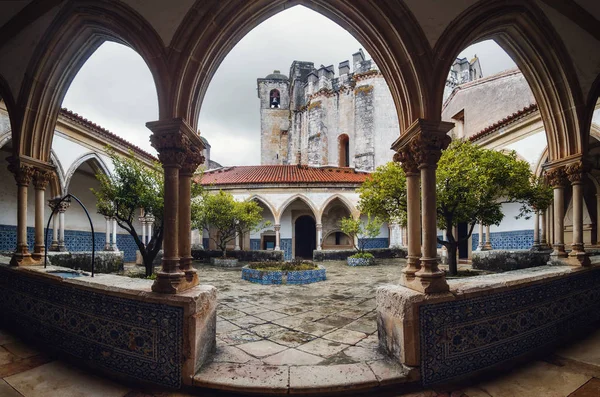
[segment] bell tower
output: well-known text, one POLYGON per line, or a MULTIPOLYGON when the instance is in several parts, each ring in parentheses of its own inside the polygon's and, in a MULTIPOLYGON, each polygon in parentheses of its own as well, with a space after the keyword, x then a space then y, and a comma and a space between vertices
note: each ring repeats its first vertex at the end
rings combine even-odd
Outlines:
POLYGON ((264 78, 257 79, 257 89, 260 102, 261 130, 261 165, 270 165, 287 164, 288 158, 288 134, 290 122, 289 78, 276 69, 273 73, 268 75, 264 78))

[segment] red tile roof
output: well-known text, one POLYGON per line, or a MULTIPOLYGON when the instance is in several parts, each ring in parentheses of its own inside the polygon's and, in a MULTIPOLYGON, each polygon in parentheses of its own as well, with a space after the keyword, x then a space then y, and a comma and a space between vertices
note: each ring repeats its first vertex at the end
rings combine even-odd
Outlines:
POLYGON ((490 134, 495 131, 499 128, 503 126, 516 121, 538 110, 537 104, 533 103, 514 113, 496 122, 485 128, 481 131, 473 135, 468 139, 471 141, 475 141, 484 137, 490 134))
POLYGON ((327 167, 311 167, 303 165, 263 165, 261 166, 241 166, 227 167, 207 172, 205 172, 201 182, 204 185, 270 184, 317 183, 349 183, 362 184, 370 173, 357 171, 351 168, 327 167))
POLYGON ((113 133, 76 113, 73 112, 66 108, 61 108, 60 115, 85 127, 96 133, 99 136, 106 139, 106 144, 115 143, 121 145, 132 150, 136 154, 146 158, 151 161, 159 161, 156 157, 113 133))

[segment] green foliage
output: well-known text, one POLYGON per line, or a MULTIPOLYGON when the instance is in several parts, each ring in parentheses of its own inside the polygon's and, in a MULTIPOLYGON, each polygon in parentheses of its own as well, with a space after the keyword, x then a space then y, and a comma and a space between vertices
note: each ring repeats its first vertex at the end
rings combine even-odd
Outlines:
POLYGON ((514 151, 508 154, 479 147, 468 141, 455 140, 443 153, 438 163, 436 191, 437 195, 438 227, 446 231, 446 241, 437 240, 448 249, 450 274, 456 274, 456 251, 459 241, 453 234, 453 228, 461 222, 469 225, 468 232, 464 239, 468 239, 471 235, 475 225, 480 222, 486 225, 499 224, 503 218, 502 203, 509 202, 518 202, 525 203, 531 195, 531 185, 532 175, 528 163, 518 160, 514 151))
POLYGON ((364 182, 358 190, 360 197, 359 208, 361 212, 371 214, 386 222, 396 221, 405 227, 407 206, 406 197, 406 176, 401 166, 395 162, 390 162, 377 168, 375 172, 364 182))
POLYGON ((249 264, 249 268, 251 269, 267 271, 296 271, 313 270, 317 270, 318 266, 308 261, 291 261, 287 262, 265 262, 253 263, 249 264))
POLYGON ((217 232, 209 236, 212 239, 223 253, 223 257, 226 258, 226 247, 229 242, 235 239, 236 233, 242 235, 254 230, 259 230, 270 225, 270 222, 262 222, 262 208, 254 201, 237 202, 230 193, 220 191, 216 194, 205 194, 194 200, 194 207, 192 210, 192 221, 193 227, 208 231, 212 228, 217 232))
POLYGON ((371 253, 365 252, 358 252, 358 253, 351 255, 350 258, 365 259, 374 259, 374 257, 371 253))
POLYGON ((153 269, 152 263, 162 245, 163 233, 163 211, 164 183, 162 170, 158 162, 151 168, 136 160, 132 152, 128 158, 118 157, 115 152, 109 149, 108 153, 114 165, 114 171, 112 177, 101 173, 96 175, 100 185, 99 190, 91 189, 97 200, 97 213, 115 218, 119 226, 128 232, 134 239, 143 258, 146 269, 146 276, 151 276, 153 269), (145 213, 154 215, 155 220, 151 241, 145 246, 140 239, 133 225, 140 213, 139 209, 143 209, 145 213))
POLYGON ((548 185, 543 177, 534 178, 529 191, 526 195, 526 201, 521 208, 521 215, 524 215, 528 213, 530 209, 537 211, 545 211, 549 207, 553 200, 553 189, 548 185))
POLYGON ((361 219, 355 219, 351 217, 342 218, 340 222, 340 228, 342 232, 350 236, 355 249, 362 253, 364 251, 367 240, 378 236, 382 223, 378 217, 372 217, 369 215, 365 224, 361 219))

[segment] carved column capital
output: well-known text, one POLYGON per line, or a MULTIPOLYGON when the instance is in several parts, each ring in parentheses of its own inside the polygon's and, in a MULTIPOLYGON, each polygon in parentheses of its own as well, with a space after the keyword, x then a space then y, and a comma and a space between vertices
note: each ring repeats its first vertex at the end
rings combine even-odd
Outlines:
POLYGON ((568 179, 572 184, 582 184, 585 173, 587 172, 589 168, 588 165, 581 161, 578 161, 565 166, 565 172, 568 179))
POLYGON ((181 169, 181 174, 192 176, 194 173, 200 165, 204 163, 205 159, 200 148, 191 146, 186 152, 186 157, 181 169))
POLYGON ((409 175, 412 174, 419 174, 418 164, 411 150, 411 146, 405 146, 398 151, 394 156, 393 160, 396 162, 400 162, 405 174, 409 175))
POLYGON ((276 232, 280 231, 281 226, 279 225, 281 224, 276 224, 274 225, 274 229, 276 232))
POLYGON ((410 150, 415 161, 419 166, 419 168, 431 166, 435 166, 441 156, 441 151, 447 148, 451 141, 451 137, 443 133, 420 133, 410 141, 409 146, 410 150))
POLYGON ((182 133, 178 131, 170 132, 160 131, 162 132, 154 133, 150 138, 151 144, 158 152, 159 159, 164 166, 173 167, 180 167, 183 165, 186 158, 186 152, 189 146, 189 139, 182 133))
POLYGON ((9 160, 8 170, 13 173, 18 186, 29 186, 34 176, 36 169, 32 166, 20 163, 18 160, 9 160))
POLYGON ((70 204, 70 202, 66 201, 62 201, 58 206, 58 212, 60 213, 64 213, 69 208, 70 204))
POLYGON ((51 171, 36 169, 34 173, 33 179, 33 183, 36 190, 45 190, 47 185, 54 176, 54 175, 51 171))
POLYGON ((567 183, 566 175, 564 167, 558 167, 553 169, 546 171, 546 178, 551 187, 556 188, 564 188, 567 183))

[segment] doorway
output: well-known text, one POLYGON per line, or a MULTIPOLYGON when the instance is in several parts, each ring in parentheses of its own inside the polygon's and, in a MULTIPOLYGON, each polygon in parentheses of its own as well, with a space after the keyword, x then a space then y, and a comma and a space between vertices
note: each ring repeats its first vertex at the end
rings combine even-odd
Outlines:
POLYGON ((295 258, 312 259, 313 257, 313 252, 316 248, 316 225, 314 220, 311 216, 303 215, 298 218, 295 223, 295 258))

